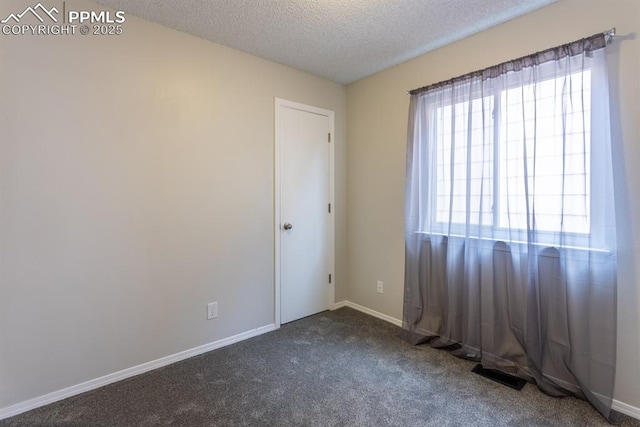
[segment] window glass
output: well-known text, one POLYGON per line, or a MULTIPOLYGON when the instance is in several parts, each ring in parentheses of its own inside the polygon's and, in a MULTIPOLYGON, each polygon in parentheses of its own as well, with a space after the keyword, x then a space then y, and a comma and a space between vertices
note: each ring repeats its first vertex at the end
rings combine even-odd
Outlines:
POLYGON ((457 225, 468 224, 480 227, 519 229, 535 228, 540 231, 588 234, 590 230, 590 144, 590 71, 572 73, 568 78, 549 79, 532 85, 521 85, 498 91, 491 95, 440 107, 435 110, 436 136, 436 165, 437 184, 433 202, 436 223, 457 225))

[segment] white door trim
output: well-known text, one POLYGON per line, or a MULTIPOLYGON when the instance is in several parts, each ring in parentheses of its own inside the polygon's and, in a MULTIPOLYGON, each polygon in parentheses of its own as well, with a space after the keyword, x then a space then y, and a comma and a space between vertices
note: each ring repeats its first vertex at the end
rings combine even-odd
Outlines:
POLYGON ((291 108, 328 117, 331 139, 329 146, 329 202, 331 206, 331 212, 328 216, 328 227, 329 263, 327 275, 331 274, 332 278, 331 282, 328 286, 327 301, 327 308, 333 308, 335 303, 335 192, 335 169, 334 164, 335 148, 335 136, 334 115, 333 111, 315 107, 275 97, 274 152, 274 269, 275 274, 274 281, 275 285, 274 306, 275 317, 274 322, 277 329, 281 324, 281 240, 282 234, 280 230, 281 218, 281 143, 280 112, 281 108, 291 108))

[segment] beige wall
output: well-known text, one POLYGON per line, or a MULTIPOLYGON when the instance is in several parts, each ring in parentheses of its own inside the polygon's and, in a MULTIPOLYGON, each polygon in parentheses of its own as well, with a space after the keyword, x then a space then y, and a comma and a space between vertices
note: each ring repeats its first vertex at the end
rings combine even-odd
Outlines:
MULTIPOLYGON (((0 408, 274 322, 273 162, 274 96, 336 111, 336 231, 337 239, 336 300, 345 299, 346 267, 346 94, 343 86, 203 40, 128 16, 121 36, 0 36, 0 408), (206 321, 206 302, 219 302, 219 319, 206 321)), ((1 1, 0 16, 24 9, 31 1, 1 1)), ((67 8, 91 10, 104 8, 91 3, 66 1, 67 8)))
POLYGON ((620 84, 612 90, 619 93, 619 104, 621 108, 622 142, 618 152, 625 160, 627 182, 630 188, 626 200, 619 198, 622 213, 619 234, 621 244, 619 282, 619 322, 617 399, 638 408, 640 403, 640 278, 634 265, 640 265, 640 194, 635 187, 640 180, 640 110, 639 106, 640 44, 640 0, 562 0, 557 3, 412 60, 347 86, 348 148, 348 255, 349 259, 348 300, 401 320, 404 271, 404 200, 406 129, 409 98, 406 91, 564 43, 615 27, 621 37, 612 47, 613 71, 620 84), (376 279, 385 281, 385 294, 376 293, 376 279))

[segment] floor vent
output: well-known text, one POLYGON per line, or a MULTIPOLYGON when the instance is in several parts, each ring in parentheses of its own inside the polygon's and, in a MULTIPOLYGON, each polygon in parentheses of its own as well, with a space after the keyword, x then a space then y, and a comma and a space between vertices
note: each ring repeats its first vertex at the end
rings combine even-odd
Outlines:
POLYGON ((472 370, 472 372, 492 380, 501 384, 517 390, 521 390, 526 383, 526 381, 517 377, 507 374, 497 370, 484 368, 481 364, 477 364, 472 370))

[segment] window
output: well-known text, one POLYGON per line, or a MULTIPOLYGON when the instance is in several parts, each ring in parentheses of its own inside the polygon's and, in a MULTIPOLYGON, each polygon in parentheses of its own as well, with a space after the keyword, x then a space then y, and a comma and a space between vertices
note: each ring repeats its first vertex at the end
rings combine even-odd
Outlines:
POLYGON ((506 80, 497 88, 485 83, 479 88, 468 87, 458 92, 469 95, 466 101, 453 94, 443 97, 457 102, 441 103, 432 109, 435 138, 435 190, 432 194, 432 221, 439 225, 440 230, 461 233, 469 227, 472 234, 498 236, 508 230, 511 235, 533 229, 540 233, 572 233, 577 240, 588 238, 591 230, 591 153, 590 94, 591 70, 585 69, 557 77, 547 78, 532 84, 506 80))

